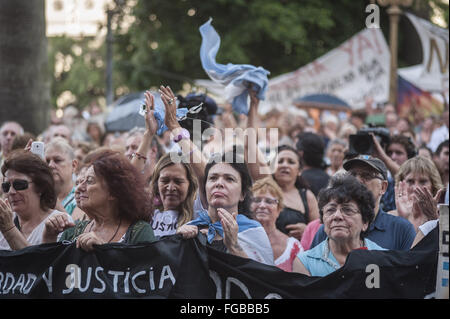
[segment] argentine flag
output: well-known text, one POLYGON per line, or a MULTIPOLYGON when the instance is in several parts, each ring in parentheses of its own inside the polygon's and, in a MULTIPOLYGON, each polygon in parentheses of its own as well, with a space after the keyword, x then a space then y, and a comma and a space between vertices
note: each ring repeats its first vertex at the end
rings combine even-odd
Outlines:
POLYGON ((257 99, 264 100, 268 84, 268 76, 270 72, 261 67, 256 67, 252 65, 244 64, 236 65, 229 63, 225 65, 216 63, 216 56, 220 46, 220 37, 211 24, 213 18, 211 18, 199 28, 202 38, 202 42, 200 50, 200 57, 203 68, 208 75, 212 80, 225 86, 225 97, 227 101, 231 103, 234 111, 238 113, 248 114, 248 89, 251 84, 253 88, 257 93, 257 99))

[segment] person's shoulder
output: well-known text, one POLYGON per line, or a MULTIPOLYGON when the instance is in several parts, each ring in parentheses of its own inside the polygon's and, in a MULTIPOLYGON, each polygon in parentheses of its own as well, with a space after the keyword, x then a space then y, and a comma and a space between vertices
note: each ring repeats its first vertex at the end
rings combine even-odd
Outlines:
POLYGON ((386 213, 382 216, 388 220, 388 222, 402 227, 406 227, 413 226, 410 221, 400 216, 395 215, 386 213))
POLYGON ((380 246, 374 242, 367 238, 365 240, 365 246, 366 246, 368 250, 388 250, 380 246))
POLYGON ((133 244, 133 243, 144 242, 150 242, 155 241, 155 237, 152 226, 147 222, 143 220, 138 220, 138 221, 131 225, 130 228, 130 237, 128 243, 133 244))
POLYGON ((248 229, 262 227, 262 226, 257 220, 251 219, 243 214, 238 214, 236 218, 239 228, 239 231, 243 231, 248 229))
POLYGON ((324 247, 327 243, 326 240, 324 240, 318 244, 314 247, 308 250, 301 252, 297 255, 299 258, 302 257, 319 258, 320 259, 321 258, 324 247))

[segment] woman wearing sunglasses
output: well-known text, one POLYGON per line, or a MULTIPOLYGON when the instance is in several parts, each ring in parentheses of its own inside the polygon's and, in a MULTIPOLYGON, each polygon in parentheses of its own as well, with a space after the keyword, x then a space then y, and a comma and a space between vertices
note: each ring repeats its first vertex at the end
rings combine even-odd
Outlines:
POLYGON ((275 266, 287 272, 291 272, 293 268, 293 264, 300 261, 295 256, 303 250, 301 243, 295 237, 289 237, 278 229, 277 230, 276 221, 283 208, 283 192, 276 182, 270 177, 266 177, 258 180, 253 184, 252 189, 253 194, 250 207, 254 218, 260 222, 266 232, 271 244, 275 261, 274 262, 275 266))
MULTIPOLYGON (((6 199, 0 199, 0 249, 15 250, 21 249, 30 245, 37 245, 42 243, 42 236, 47 218, 54 215, 64 214, 54 209, 56 204, 57 198, 55 191, 52 172, 48 165, 36 155, 26 151, 19 150, 12 153, 5 161, 1 169, 3 176, 2 185, 2 191, 6 195, 6 199)), ((70 215, 68 221, 71 222, 70 215)))

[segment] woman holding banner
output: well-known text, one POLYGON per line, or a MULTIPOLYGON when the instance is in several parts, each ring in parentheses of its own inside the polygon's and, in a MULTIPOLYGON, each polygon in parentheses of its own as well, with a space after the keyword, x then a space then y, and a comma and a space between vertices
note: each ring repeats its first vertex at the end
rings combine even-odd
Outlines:
POLYGON ((56 216, 46 221, 43 242, 55 242, 57 233, 64 230, 60 240, 76 241, 77 247, 87 251, 93 250, 94 245, 98 245, 116 242, 133 244, 140 242, 151 242, 155 240, 152 228, 148 222, 151 208, 149 197, 145 190, 143 178, 124 155, 112 151, 102 153, 94 159, 84 174, 84 179, 78 183, 76 191, 80 207, 88 216, 91 220, 78 221, 73 228, 63 216, 56 216))
POLYGON ((294 264, 294 272, 298 272, 311 276, 325 276, 333 272, 343 266, 350 252, 357 249, 376 250, 385 250, 365 237, 366 232, 370 224, 374 218, 374 199, 372 193, 354 177, 349 175, 336 175, 330 180, 330 185, 319 193, 319 206, 321 219, 324 224, 324 230, 328 237, 320 244, 312 249, 298 254, 301 263, 294 264))
POLYGON ((222 158, 212 157, 212 161, 205 165, 205 160, 201 153, 191 141, 188 135, 184 134, 176 118, 176 98, 172 91, 169 87, 160 86, 161 98, 165 106, 165 123, 168 128, 177 137, 177 142, 182 150, 182 157, 188 157, 199 182, 199 195, 194 204, 194 208, 196 219, 180 227, 176 232, 186 238, 191 238, 197 236, 199 230, 207 236, 208 244, 218 249, 240 257, 249 258, 267 264, 273 265, 273 252, 267 235, 259 222, 250 219, 243 214, 250 214, 249 199, 251 183, 251 178, 243 158, 238 158, 235 151, 223 154, 222 158))
POLYGON ((194 202, 197 191, 197 180, 189 163, 182 162, 176 163, 171 159, 172 154, 167 152, 158 162, 155 168, 150 184, 154 208, 151 225, 156 236, 161 237, 175 234, 177 229, 193 219, 194 202))
POLYGON ((196 237, 198 230, 207 235, 208 243, 215 248, 243 258, 249 258, 265 264, 273 265, 273 251, 266 233, 260 223, 247 217, 242 213, 248 213, 250 209, 248 204, 250 193, 251 179, 245 163, 234 152, 224 154, 221 158, 206 164, 204 185, 206 202, 208 209, 198 212, 198 218, 181 227, 177 232, 187 238, 196 237))
MULTIPOLYGON (((178 227, 192 220, 194 208, 194 201, 198 188, 197 180, 191 165, 185 161, 175 161, 172 159, 178 159, 179 155, 175 153, 169 153, 161 157, 154 169, 150 184, 150 191, 154 209, 152 213, 151 223, 155 236, 160 237, 174 235, 178 227)), ((145 117, 146 129, 141 142, 136 153, 134 153, 131 162, 138 170, 142 170, 147 159, 142 154, 147 154, 149 150, 151 142, 157 131, 158 123, 155 116, 154 103, 155 98, 150 91, 145 91, 145 100, 146 110, 145 117)), ((171 94, 170 88, 161 87, 161 92, 163 89, 166 94, 171 94)), ((162 97, 162 101, 167 104, 166 108, 170 107, 169 101, 162 97)), ((179 126, 176 120, 173 124, 169 122, 170 127, 179 126)), ((175 97, 171 102, 174 104, 175 97)))

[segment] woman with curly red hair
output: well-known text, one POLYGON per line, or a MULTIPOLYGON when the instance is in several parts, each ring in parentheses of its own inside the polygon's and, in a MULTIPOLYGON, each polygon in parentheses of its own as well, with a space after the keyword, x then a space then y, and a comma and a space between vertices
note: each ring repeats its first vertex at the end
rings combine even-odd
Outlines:
POLYGON ((67 228, 68 224, 61 215, 47 221, 43 238, 45 242, 56 242, 56 234, 65 229, 59 241, 67 240, 71 241, 76 240, 77 246, 88 251, 92 250, 94 245, 99 245, 114 242, 121 242, 133 244, 139 242, 151 242, 155 240, 153 230, 148 222, 150 217, 151 207, 149 196, 145 191, 144 182, 141 175, 124 155, 113 152, 104 152, 94 159, 86 171, 83 179, 77 185, 78 200, 80 207, 88 216, 90 220, 80 221, 73 227, 67 228))

